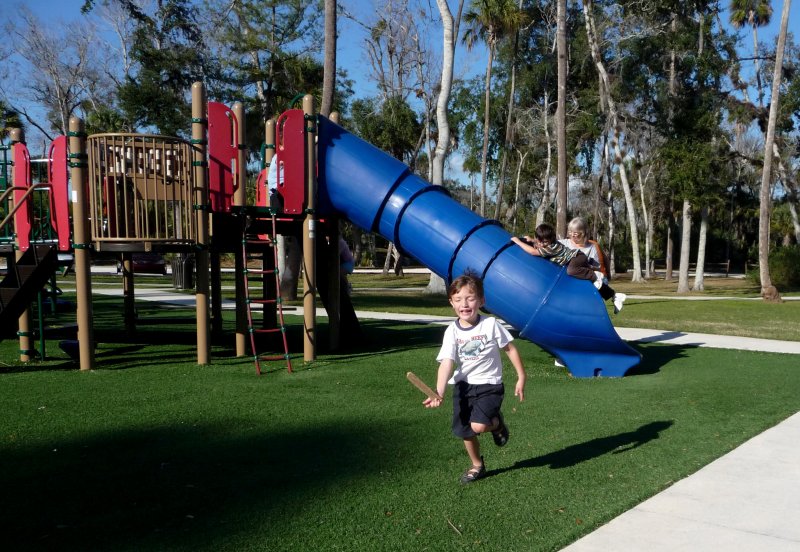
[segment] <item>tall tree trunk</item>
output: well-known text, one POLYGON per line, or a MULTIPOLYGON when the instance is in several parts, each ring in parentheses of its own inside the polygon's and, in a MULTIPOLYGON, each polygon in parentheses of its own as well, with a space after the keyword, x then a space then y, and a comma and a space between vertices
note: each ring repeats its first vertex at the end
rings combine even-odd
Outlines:
POLYGON ((604 142, 603 154, 606 159, 605 163, 606 169, 605 175, 608 181, 607 203, 608 207, 608 243, 606 250, 608 261, 609 279, 613 279, 616 274, 614 237, 615 239, 615 222, 613 196, 613 177, 611 168, 610 155, 608 143, 608 136, 606 135, 604 142))
POLYGON ((522 153, 519 154, 520 157, 516 173, 515 184, 515 195, 514 204, 512 210, 513 218, 512 233, 517 234, 517 217, 519 202, 521 174, 524 166, 525 159, 529 153, 527 150, 524 154, 522 153))
POLYGON ((793 184, 787 196, 787 202, 793 227, 795 242, 800 244, 800 219, 798 215, 797 205, 798 199, 796 184, 793 184))
POLYGON ((688 283, 688 277, 690 258, 691 215, 691 205, 688 199, 684 199, 682 213, 682 226, 679 272, 679 277, 677 293, 687 293, 690 291, 688 283))
POLYGON ((603 186, 604 176, 607 170, 608 159, 606 154, 607 150, 607 146, 606 141, 608 137, 606 132, 603 135, 603 145, 600 164, 595 185, 595 197, 594 214, 592 224, 592 236, 597 240, 600 235, 601 205, 603 202, 603 186))
POLYGON ((436 116, 438 137, 432 162, 433 168, 432 184, 442 185, 445 161, 450 148, 450 130, 448 120, 448 106, 452 87, 455 47, 463 4, 463 0, 460 0, 457 15, 454 19, 446 0, 437 0, 437 4, 443 24, 443 50, 442 69, 439 93, 436 104, 436 116))
POLYGON ((645 278, 648 279, 652 277, 650 264, 651 238, 652 240, 651 221, 648 212, 646 200, 645 185, 647 178, 642 179, 641 170, 640 168, 637 173, 639 183, 641 203, 642 203, 642 214, 645 231, 645 278))
POLYGON ((776 122, 778 112, 783 61, 791 0, 784 0, 780 31, 778 38, 772 88, 772 92, 764 154, 764 160, 759 199, 759 270, 762 297, 769 301, 780 301, 781 298, 777 290, 772 284, 769 270, 770 222, 772 187, 771 169, 772 165, 776 122))
POLYGON ((707 239, 708 217, 708 207, 704 206, 701 210, 701 220, 699 232, 698 247, 694 283, 692 289, 694 291, 704 291, 704 276, 705 256, 707 239))
MULTIPOLYGON (((494 218, 500 220, 500 212, 503 201, 503 195, 506 169, 514 135, 513 128, 515 97, 515 91, 517 62, 519 42, 519 28, 515 33, 514 44, 512 52, 512 61, 509 96, 508 99, 506 129, 498 181, 497 195, 494 218)), ((519 0, 518 10, 522 11, 522 0, 519 0)))
POLYGON ((797 206, 798 196, 797 184, 793 176, 789 174, 781 158, 776 144, 773 144, 774 157, 778 160, 778 169, 780 178, 786 190, 786 201, 790 214, 796 244, 800 244, 800 220, 798 216, 797 206))
MULTIPOLYGON (((452 86, 455 49, 463 4, 463 0, 459 0, 458 11, 454 18, 451 12, 447 0, 436 0, 442 21, 443 29, 442 70, 439 91, 436 106, 436 114, 438 137, 432 162, 433 166, 432 183, 438 185, 442 185, 444 178, 444 167, 450 145, 450 130, 448 120, 448 107, 452 86)), ((446 294, 446 288, 444 280, 432 272, 425 293, 434 294, 446 294)))
POLYGON ((556 123, 557 145, 557 195, 556 218, 556 232, 558 236, 565 237, 567 228, 568 176, 566 137, 566 88, 568 69, 568 60, 566 20, 567 0, 557 0, 557 104, 556 123))
MULTIPOLYGON (((671 281, 673 277, 673 257, 674 245, 671 231, 674 225, 674 203, 673 198, 670 198, 669 205, 669 211, 667 233, 665 261, 665 281, 671 281)), ((674 48, 670 48, 670 54, 669 77, 668 88, 669 94, 671 101, 676 95, 677 84, 676 73, 676 52, 674 48)), ((673 36, 677 33, 677 15, 673 12, 671 16, 670 28, 673 36)), ((672 104, 670 102, 668 117, 671 126, 673 125, 674 111, 672 104)))
POLYGON ((605 108, 615 133, 612 143, 618 164, 618 169, 625 199, 628 216, 633 263, 632 272, 632 282, 642 282, 642 276, 638 234, 635 208, 624 162, 624 155, 621 143, 623 135, 621 122, 619 118, 615 102, 612 97, 609 78, 600 54, 598 38, 595 29, 591 0, 583 0, 583 9, 586 22, 586 31, 594 63, 598 71, 600 82, 600 96, 605 99, 605 108))
POLYGON ((538 226, 544 222, 546 211, 550 203, 550 188, 552 152, 552 142, 549 127, 548 114, 549 108, 548 95, 545 91, 544 102, 544 107, 542 111, 543 119, 543 127, 546 139, 547 150, 547 155, 543 181, 543 189, 542 198, 536 211, 535 226, 538 226))
POLYGON ((491 91, 491 81, 493 60, 495 51, 495 44, 490 41, 488 52, 488 57, 485 78, 484 103, 484 115, 483 138, 481 158, 481 184, 480 215, 486 217, 486 207, 485 203, 487 182, 488 160, 490 113, 491 91))
POLYGON ((324 0, 324 52, 323 85, 320 112, 323 116, 328 117, 333 108, 336 78, 337 19, 337 0, 324 0))
POLYGON ((759 107, 763 108, 763 104, 764 94, 760 71, 761 69, 758 42, 757 24, 753 23, 752 28, 754 64, 756 76, 756 84, 759 107))
POLYGON ((670 201, 670 205, 669 214, 667 218, 666 243, 665 248, 665 281, 671 281, 673 278, 673 257, 674 245, 672 235, 672 229, 674 226, 674 218, 672 210, 672 201, 670 201))

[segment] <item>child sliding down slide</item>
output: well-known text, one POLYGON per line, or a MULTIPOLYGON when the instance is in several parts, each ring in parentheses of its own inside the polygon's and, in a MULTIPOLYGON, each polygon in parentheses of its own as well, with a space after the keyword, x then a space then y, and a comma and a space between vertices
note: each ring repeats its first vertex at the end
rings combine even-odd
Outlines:
POLYGON ((535 230, 535 237, 532 241, 528 235, 522 238, 514 237, 510 239, 529 254, 542 257, 561 266, 567 266, 567 274, 575 278, 592 281, 604 300, 613 300, 615 314, 622 310, 626 295, 621 293, 616 293, 606 282, 602 273, 592 269, 588 257, 581 251, 577 249, 572 249, 557 241, 554 229, 549 224, 541 224, 535 230))

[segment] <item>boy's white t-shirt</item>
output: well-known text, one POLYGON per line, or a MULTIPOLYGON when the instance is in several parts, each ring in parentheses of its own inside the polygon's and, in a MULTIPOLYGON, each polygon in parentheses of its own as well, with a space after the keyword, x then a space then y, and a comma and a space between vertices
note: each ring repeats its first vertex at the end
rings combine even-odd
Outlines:
POLYGON ((458 319, 451 323, 447 328, 444 335, 442 346, 436 359, 439 363, 446 358, 455 361, 455 369, 453 375, 447 383, 452 384, 461 381, 465 381, 470 384, 497 384, 502 383, 502 360, 499 352, 508 345, 513 339, 509 332, 493 317, 485 317, 481 316, 476 325, 465 329, 460 327, 458 319))

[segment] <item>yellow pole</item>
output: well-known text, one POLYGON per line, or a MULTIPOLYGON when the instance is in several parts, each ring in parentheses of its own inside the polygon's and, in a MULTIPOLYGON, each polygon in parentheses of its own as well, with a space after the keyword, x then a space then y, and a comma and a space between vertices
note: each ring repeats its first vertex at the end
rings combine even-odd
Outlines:
MULTIPOLYGON (((18 330, 20 361, 27 362, 31 360, 32 345, 33 341, 31 338, 31 321, 32 317, 29 307, 18 317, 18 330)), ((15 128, 10 131, 10 138, 12 143, 25 143, 24 130, 15 128)), ((12 149, 12 163, 13 171, 19 170, 23 166, 21 160, 13 159, 13 147, 12 149)), ((15 248, 15 258, 18 263, 25 252, 19 250, 19 242, 15 248)), ((15 232, 18 236, 18 231, 15 226, 15 232)))
POLYGON ((316 359, 316 263, 315 256, 317 223, 315 210, 317 189, 316 176, 316 116, 313 96, 307 94, 303 99, 303 110, 305 115, 306 133, 306 174, 307 188, 306 215, 303 227, 303 273, 304 277, 303 294, 304 318, 304 361, 309 362, 316 359))
POLYGON ((92 300, 90 254, 91 236, 90 234, 88 200, 86 196, 88 181, 86 150, 86 134, 83 120, 73 116, 69 121, 69 146, 70 158, 75 160, 70 162, 72 189, 73 213, 73 240, 76 282, 77 313, 80 371, 93 370, 95 360, 92 321, 92 300))
POLYGON ((209 223, 208 216, 209 202, 207 180, 207 160, 206 152, 207 126, 206 93, 204 85, 200 82, 195 82, 192 86, 192 119, 193 165, 195 184, 194 194, 195 208, 197 215, 196 260, 197 279, 196 294, 197 354, 198 365, 205 365, 209 363, 209 255, 208 251, 209 233, 209 223))
MULTIPOLYGON (((244 269, 245 261, 242 247, 237 247, 234 254, 235 264, 236 311, 236 332, 235 341, 236 357, 246 356, 247 321, 244 287, 244 269)), ((246 203, 246 160, 245 137, 245 111, 242 102, 237 102, 232 105, 232 110, 238 122, 238 143, 239 147, 236 164, 235 190, 232 204, 237 207, 244 207, 246 203)))

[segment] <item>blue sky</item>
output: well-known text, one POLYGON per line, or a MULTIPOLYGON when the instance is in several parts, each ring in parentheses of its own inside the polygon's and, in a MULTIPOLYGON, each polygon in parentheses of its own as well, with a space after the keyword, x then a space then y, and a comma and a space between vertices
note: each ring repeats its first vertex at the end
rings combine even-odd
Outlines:
MULTIPOLYGON (((374 88, 367 77, 368 59, 363 51, 364 29, 343 16, 339 20, 340 36, 338 46, 338 60, 340 67, 346 67, 356 83, 356 96, 374 95, 374 88)), ((82 17, 80 10, 84 0, 2 0, 3 13, 11 13, 20 5, 25 5, 39 17, 45 21, 68 22, 82 17)), ((486 56, 482 49, 467 53, 461 46, 456 55, 456 76, 482 75, 485 70, 486 56)), ((382 5, 384 0, 340 0, 341 4, 350 12, 371 21, 375 19, 365 15, 373 12, 375 3, 382 5)), ((783 5, 783 1, 774 1, 772 22, 769 27, 759 29, 759 40, 763 43, 773 42, 779 29, 781 12, 783 5)), ((800 28, 800 0, 796 0, 791 7, 789 30, 800 28)), ((741 44, 743 57, 752 53, 752 40, 748 30, 744 29, 741 44)), ((441 36, 439 27, 431 25, 434 35, 430 38, 429 46, 438 50, 441 46, 441 36)), ((727 22, 727 12, 722 17, 723 22, 727 22)), ((727 6, 730 0, 723 0, 722 5, 727 6)), ((435 3, 430 2, 430 6, 435 9, 435 3)))
MULTIPOLYGON (((364 32, 362 28, 345 18, 340 18, 339 60, 340 65, 348 68, 352 76, 358 82, 357 93, 370 93, 368 80, 365 76, 365 71, 368 66, 368 61, 363 51, 364 32)), ((44 20, 69 20, 80 17, 80 8, 85 0, 4 0, 3 5, 11 9, 18 5, 25 5, 44 20)), ((457 53, 456 64, 459 69, 469 74, 482 74, 485 69, 485 54, 481 52, 473 52, 468 55, 462 49, 457 53)), ((773 42, 779 29, 780 19, 783 1, 772 1, 774 11, 771 26, 759 29, 759 39, 763 42, 773 42)), ((344 0, 340 3, 351 13, 360 15, 372 11, 374 0, 344 0)), ((789 30, 800 28, 800 2, 796 0, 791 8, 789 30)), ((743 39, 742 46, 748 54, 751 47, 751 40, 749 34, 743 39)), ((438 49, 441 43, 441 36, 435 36, 431 41, 431 46, 438 49)), ((729 0, 723 0, 723 6, 729 5, 729 0)), ((727 23, 727 13, 721 18, 727 23)))

